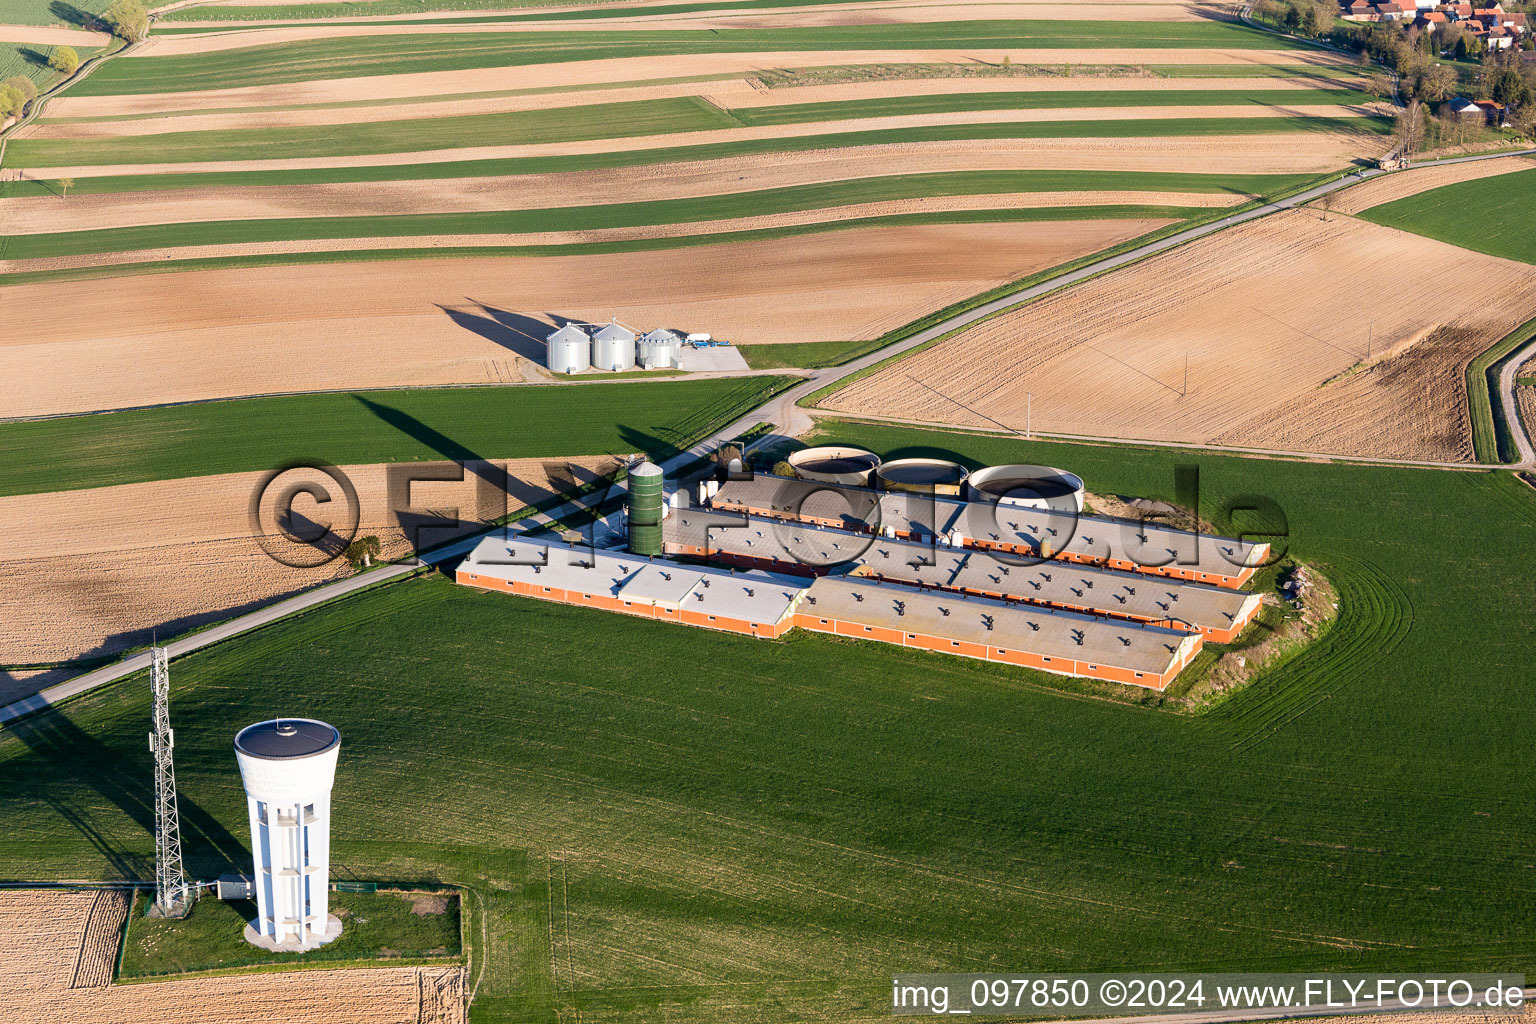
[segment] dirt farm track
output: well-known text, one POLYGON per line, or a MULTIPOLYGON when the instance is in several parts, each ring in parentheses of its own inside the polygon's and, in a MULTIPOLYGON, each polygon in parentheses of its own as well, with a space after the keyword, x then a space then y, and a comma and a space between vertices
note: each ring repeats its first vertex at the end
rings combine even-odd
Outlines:
POLYGON ((12 890, 0 893, 0 966, 0 1024, 229 1024, 250 1020, 249 1008, 258 999, 264 1007, 261 1021, 276 1024, 463 1024, 463 967, 413 967, 271 973, 117 986, 110 985, 122 926, 128 911, 128 892, 121 890, 95 892, 12 890))

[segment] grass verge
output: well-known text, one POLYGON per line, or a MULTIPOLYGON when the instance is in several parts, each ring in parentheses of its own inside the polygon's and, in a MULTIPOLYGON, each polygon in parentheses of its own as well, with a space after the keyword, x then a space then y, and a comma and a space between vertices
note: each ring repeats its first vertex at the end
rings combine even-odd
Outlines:
POLYGON ((457 960, 462 953, 459 894, 452 890, 420 892, 382 890, 375 893, 329 893, 331 913, 343 921, 343 935, 324 946, 301 954, 267 952, 243 940, 244 925, 258 915, 254 901, 222 901, 208 896, 198 901, 189 917, 178 920, 149 918, 145 912, 150 902, 147 894, 136 894, 130 913, 120 971, 123 980, 157 979, 191 973, 240 973, 320 967, 393 966, 457 960))

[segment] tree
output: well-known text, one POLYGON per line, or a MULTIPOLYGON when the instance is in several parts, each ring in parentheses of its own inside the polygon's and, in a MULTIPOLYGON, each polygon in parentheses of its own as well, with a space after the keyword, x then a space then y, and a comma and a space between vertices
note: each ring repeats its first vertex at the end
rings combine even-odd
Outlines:
POLYGON ((67 191, 75 185, 75 179, 66 177, 58 179, 57 183, 61 191, 61 197, 67 198, 67 191))
POLYGON ((1011 57, 1006 54, 1002 56, 1001 66, 1005 69, 1010 69, 1012 65, 1011 57))
POLYGON ((1529 138, 1536 138, 1536 104, 1528 103, 1516 109, 1509 119, 1508 126, 1520 134, 1529 138))
POLYGON ((1423 104, 1417 100, 1413 100, 1397 114, 1394 129, 1394 136, 1398 143, 1401 156, 1406 158, 1419 150, 1423 142, 1425 127, 1425 118, 1423 104))
POLYGON ((1471 48, 1468 42, 1468 37, 1464 34, 1458 34, 1454 47, 1454 55, 1456 60, 1461 61, 1467 60, 1471 55, 1471 48))
POLYGON ((773 465, 772 474, 776 476, 791 477, 795 476, 794 468, 785 460, 780 460, 773 465))
POLYGON ((148 12, 139 0, 115 0, 102 13, 99 19, 109 26, 113 34, 131 43, 142 41, 148 33, 148 12))
POLYGON ((8 84, 0 84, 0 118, 8 118, 14 116, 19 116, 27 101, 22 93, 13 86, 8 84))
POLYGON ((380 556, 382 548, 378 536, 370 536, 359 538, 350 543, 344 551, 344 556, 355 570, 371 566, 374 559, 380 556))
POLYGON ((80 65, 80 59, 77 52, 72 46, 62 45, 54 48, 49 58, 49 66, 55 70, 67 76, 73 75, 80 65))
POLYGON ((5 84, 14 88, 21 92, 27 102, 34 100, 38 94, 38 88, 32 80, 23 76, 13 76, 5 80, 5 84))
POLYGON ((1320 36, 1326 33, 1333 25, 1335 13, 1339 10, 1333 0, 1325 0, 1325 2, 1310 4, 1305 13, 1305 26, 1308 33, 1314 36, 1320 36))
POLYGON ((1382 98, 1390 97, 1393 93, 1393 82, 1387 75, 1377 73, 1371 76, 1366 83, 1366 90, 1370 95, 1382 98))
POLYGON ((1457 76, 1452 68, 1437 64, 1427 70, 1418 82, 1417 95, 1419 99, 1429 102, 1441 102, 1453 96, 1457 85, 1457 76))

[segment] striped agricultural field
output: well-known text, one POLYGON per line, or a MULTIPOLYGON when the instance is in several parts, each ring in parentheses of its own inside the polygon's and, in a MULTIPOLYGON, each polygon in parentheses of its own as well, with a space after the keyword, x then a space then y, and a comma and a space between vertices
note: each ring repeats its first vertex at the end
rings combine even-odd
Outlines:
POLYGON ((299 348, 336 367, 354 363, 361 339, 405 331, 413 344, 371 346, 368 386, 539 380, 538 324, 560 316, 627 318, 709 331, 741 343, 856 342, 879 337, 931 312, 1105 249, 1283 193, 1388 148, 1385 119, 1352 65, 1241 25, 1208 4, 1088 2, 1073 22, 1045 3, 757 2, 574 5, 449 11, 377 0, 368 9, 263 3, 181 8, 158 23, 150 41, 70 87, 8 141, 0 183, 0 298, 60 314, 25 316, 0 344, 0 369, 36 382, 59 357, 87 367, 156 366, 117 391, 40 384, 1 415, 38 415, 306 388, 302 365, 259 384, 242 359, 299 348), (110 301, 111 317, 89 314, 80 280, 110 301), (166 307, 165 302, 213 286, 217 300, 166 307), (246 328, 253 305, 271 312, 271 328, 246 328), (197 353, 198 366, 179 366, 176 352, 197 353))

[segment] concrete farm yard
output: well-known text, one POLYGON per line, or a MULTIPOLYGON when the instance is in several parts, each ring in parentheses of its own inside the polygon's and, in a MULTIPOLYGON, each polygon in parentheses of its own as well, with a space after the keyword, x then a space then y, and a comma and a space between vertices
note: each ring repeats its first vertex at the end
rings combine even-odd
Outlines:
MULTIPOLYGON (((0 893, 0 926, 38 932, 36 946, 1 953, 0 1020, 231 1020, 251 998, 279 998, 292 1021, 851 1021, 885 1014, 892 970, 1296 970, 1530 969, 1525 857, 1531 596, 1519 573, 1536 543, 1536 490, 1516 473, 1534 409, 1536 299, 1530 158, 1434 164, 1343 183, 1395 149, 1398 108, 1363 62, 1203 3, 715 2, 537 6, 493 0, 234 1, 159 10, 144 41, 99 61, 36 106, 0 143, 0 529, 13 543, 1 560, 0 703, 24 699, 172 639, 186 644, 299 594, 305 609, 173 658, 171 707, 187 873, 198 882, 262 867, 230 738, 273 714, 323 718, 342 736, 330 835, 331 876, 407 890, 329 897, 356 924, 336 945, 286 960, 245 943, 237 926, 266 909, 204 895, 186 922, 150 920, 118 889, 0 893), (802 445, 833 444, 972 469, 1037 465, 1080 473, 1098 516, 1166 502, 1223 538, 1270 530, 1283 558, 1211 599, 1246 616, 1191 648, 1177 616, 1095 622, 1108 648, 1166 634, 1186 645, 1156 689, 1098 671, 1045 671, 815 630, 806 605, 768 640, 459 586, 471 569, 419 542, 423 522, 551 540, 630 506, 643 453, 692 492, 725 443, 771 474, 802 445), (262 550, 246 503, 270 471, 296 460, 339 467, 357 486, 376 561, 292 569, 262 550), (612 323, 727 340, 725 368, 550 372, 551 332, 612 323), (421 473, 401 508, 391 479, 421 473), (1280 587, 1301 574, 1313 604, 1280 587)), ((147 676, 138 671, 0 726, 0 882, 152 880, 156 845, 147 676)), ((29 0, 0 0, 0 39, 38 48, 104 38, 29 0)), ((1004 611, 986 586, 954 607, 1003 624, 1059 613, 1027 599, 1004 611)), ((1516 149, 1514 137, 1489 128, 1436 156, 1516 149)), ((720 558, 668 550, 655 569, 726 573, 720 558)), ((1205 583, 1080 571, 1118 586, 1205 587, 1205 583)), ((874 582, 797 583, 812 600, 874 582)))

